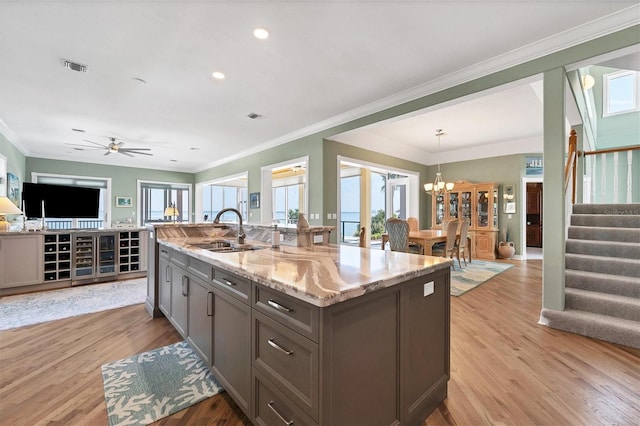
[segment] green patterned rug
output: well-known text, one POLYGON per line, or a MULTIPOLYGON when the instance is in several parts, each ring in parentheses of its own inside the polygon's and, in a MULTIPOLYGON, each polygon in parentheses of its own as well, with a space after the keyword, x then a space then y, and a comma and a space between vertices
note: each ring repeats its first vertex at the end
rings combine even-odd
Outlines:
POLYGON ((485 261, 473 259, 471 263, 467 263, 461 270, 455 259, 455 269, 451 273, 451 296, 460 296, 482 284, 492 278, 498 275, 513 266, 512 264, 485 261))
POLYGON ((103 365, 102 372, 109 425, 114 426, 119 425, 148 424, 186 408, 218 393, 223 390, 205 365, 186 342, 181 342, 156 349, 103 365))

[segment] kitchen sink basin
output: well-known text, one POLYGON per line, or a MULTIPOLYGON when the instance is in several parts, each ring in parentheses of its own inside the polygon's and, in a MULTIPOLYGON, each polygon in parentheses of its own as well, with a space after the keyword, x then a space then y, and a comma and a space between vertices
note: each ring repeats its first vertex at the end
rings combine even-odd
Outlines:
POLYGON ((195 247, 213 252, 235 252, 250 251, 262 249, 266 248, 266 246, 255 245, 249 244, 239 244, 226 240, 217 240, 214 241, 203 243, 190 244, 190 246, 195 247))

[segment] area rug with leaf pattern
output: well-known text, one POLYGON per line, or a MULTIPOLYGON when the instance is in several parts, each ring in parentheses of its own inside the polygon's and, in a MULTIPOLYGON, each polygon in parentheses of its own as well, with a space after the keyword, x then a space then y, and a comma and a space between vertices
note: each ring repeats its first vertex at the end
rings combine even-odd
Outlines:
POLYGON ((102 373, 109 426, 148 424, 186 408, 218 393, 224 390, 186 341, 159 348, 103 365, 102 373))
POLYGON ((471 263, 467 263, 467 265, 462 264, 462 268, 459 267, 455 259, 455 269, 451 273, 451 296, 460 296, 473 289, 512 267, 514 265, 507 263, 502 263, 485 261, 481 260, 473 259, 471 263))

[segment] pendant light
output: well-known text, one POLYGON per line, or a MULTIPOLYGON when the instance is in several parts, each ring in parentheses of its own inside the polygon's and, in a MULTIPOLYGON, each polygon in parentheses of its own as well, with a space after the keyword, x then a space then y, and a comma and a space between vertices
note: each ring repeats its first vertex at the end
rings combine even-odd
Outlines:
MULTIPOLYGON (((423 186, 427 194, 431 196, 438 196, 444 194, 445 190, 450 192, 454 187, 454 182, 448 182, 448 183, 443 180, 440 168, 440 164, 438 161, 438 167, 435 179, 433 183, 428 183, 423 186)), ((443 131, 443 129, 437 129, 436 134, 438 141, 438 156, 440 152, 440 140, 441 136, 446 135, 443 131)))

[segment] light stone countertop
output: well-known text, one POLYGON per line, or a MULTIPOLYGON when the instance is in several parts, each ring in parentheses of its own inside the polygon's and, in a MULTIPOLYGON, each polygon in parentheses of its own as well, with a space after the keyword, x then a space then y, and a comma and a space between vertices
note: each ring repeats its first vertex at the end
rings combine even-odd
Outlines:
MULTIPOLYGON (((275 248, 268 246, 264 249, 233 252, 213 252, 199 248, 191 244, 206 243, 204 238, 159 238, 158 242, 215 266, 320 307, 324 307, 356 297, 372 291, 392 286, 416 277, 427 275, 436 271, 449 268, 453 261, 444 258, 340 245, 315 245, 310 247, 282 246, 275 248)), ((263 242, 247 240, 246 244, 267 245, 263 242)))

